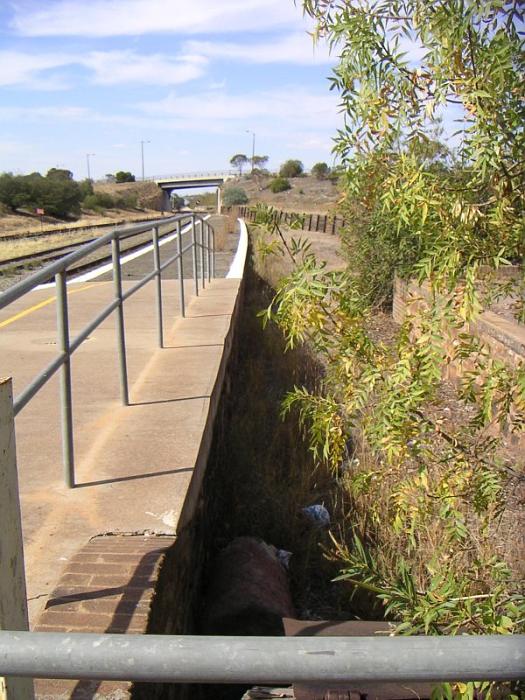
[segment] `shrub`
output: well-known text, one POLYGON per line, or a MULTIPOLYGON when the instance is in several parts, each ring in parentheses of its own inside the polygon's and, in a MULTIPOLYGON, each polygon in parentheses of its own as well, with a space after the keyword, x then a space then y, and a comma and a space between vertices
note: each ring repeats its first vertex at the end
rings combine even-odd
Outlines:
POLYGON ((230 187, 224 190, 223 197, 223 204, 228 207, 236 205, 245 204, 248 202, 248 197, 244 189, 237 187, 230 187))
POLYGON ((125 194, 114 198, 114 207, 122 209, 135 209, 138 205, 138 201, 137 194, 129 193, 125 194))
POLYGON ((327 177, 330 173, 330 169, 325 162, 318 162, 313 166, 311 171, 313 176, 318 179, 323 179, 327 177))
POLYGON ((135 182, 135 177, 131 172, 127 171, 118 171, 115 175, 115 179, 116 183, 135 182))
POLYGON ((77 215, 80 211, 81 192, 78 183, 68 178, 57 177, 53 175, 44 178, 39 172, 24 176, 14 176, 10 174, 4 174, 0 176, 0 202, 8 207, 13 211, 20 208, 31 210, 38 208, 44 208, 45 212, 53 216, 66 217, 72 214, 77 215))
POLYGON ((116 203, 112 196, 106 193, 95 193, 87 196, 83 201, 83 207, 86 209, 100 210, 114 208, 116 205, 116 203))
POLYGON ((280 176, 273 179, 269 184, 270 189, 273 193, 277 193, 285 191, 291 189, 291 186, 287 178, 280 176))
POLYGON ((280 167, 279 175, 284 178, 289 178, 298 177, 302 175, 304 171, 304 167, 301 161, 297 160, 288 160, 280 167))

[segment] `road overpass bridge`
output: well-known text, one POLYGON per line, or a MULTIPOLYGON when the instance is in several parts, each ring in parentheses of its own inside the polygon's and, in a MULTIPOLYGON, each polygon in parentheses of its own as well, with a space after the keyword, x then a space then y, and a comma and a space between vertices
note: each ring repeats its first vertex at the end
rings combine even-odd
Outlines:
POLYGON ((205 172, 181 173, 173 175, 157 176, 151 178, 161 189, 163 193, 162 209, 167 210, 171 209, 171 203, 170 201, 172 194, 178 190, 211 187, 217 188, 217 212, 220 213, 221 207, 221 199, 220 188, 226 181, 235 177, 234 171, 216 171, 214 172, 205 172))

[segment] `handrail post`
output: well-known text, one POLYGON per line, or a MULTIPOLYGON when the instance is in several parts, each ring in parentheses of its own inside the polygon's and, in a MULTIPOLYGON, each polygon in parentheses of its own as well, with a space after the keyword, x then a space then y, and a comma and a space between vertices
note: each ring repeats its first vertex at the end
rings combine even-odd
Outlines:
POLYGON ((197 259, 197 247, 196 228, 195 217, 196 216, 192 215, 191 220, 191 228, 192 248, 192 252, 193 274, 195 286, 195 293, 197 297, 199 294, 198 272, 197 259))
POLYGON ((216 278, 216 261, 215 240, 215 232, 212 226, 211 230, 212 250, 212 274, 213 278, 216 278))
POLYGON ((202 219, 199 219, 200 227, 200 252, 201 274, 201 280, 202 288, 205 289, 205 270, 204 261, 205 257, 204 252, 204 223, 202 219))
MULTIPOLYGON (((15 429, 12 388, 12 379, 0 379, 0 560, 0 630, 29 631, 22 531, 16 457, 15 429)), ((0 698, 7 700, 34 700, 33 681, 29 678, 9 676, 0 678, 0 698)))
POLYGON ((163 321, 162 298, 162 273, 160 267, 159 231, 158 227, 156 226, 152 228, 153 240, 154 268, 156 275, 156 300, 157 314, 158 340, 159 348, 163 348, 163 321))
POLYGON ((206 247, 207 255, 207 272, 208 282, 211 283, 211 238, 210 227, 206 222, 206 235, 207 249, 206 247))
POLYGON ((127 368, 125 337, 123 304, 120 253, 120 242, 117 234, 112 240, 113 280, 114 284, 115 298, 118 302, 117 313, 117 337, 119 364, 121 400, 123 405, 129 405, 129 398, 127 368))
POLYGON ((177 233, 178 269, 179 285, 180 303, 181 315, 184 319, 185 315, 185 308, 184 285, 183 260, 182 245, 182 235, 180 221, 177 221, 176 226, 177 233))
POLYGON ((66 271, 61 271, 56 274, 55 278, 57 294, 57 341, 60 351, 66 356, 60 371, 60 390, 63 462, 64 478, 67 488, 73 488, 75 484, 72 399, 71 366, 67 293, 66 271))

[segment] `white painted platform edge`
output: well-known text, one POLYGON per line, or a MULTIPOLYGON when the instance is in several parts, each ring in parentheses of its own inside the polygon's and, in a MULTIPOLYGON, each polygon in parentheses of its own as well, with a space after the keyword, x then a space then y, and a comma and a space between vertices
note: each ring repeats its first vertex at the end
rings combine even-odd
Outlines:
POLYGON ((226 277, 228 279, 243 279, 244 271, 248 248, 248 234, 246 224, 244 220, 245 219, 237 218, 240 228, 240 237, 236 253, 226 277))

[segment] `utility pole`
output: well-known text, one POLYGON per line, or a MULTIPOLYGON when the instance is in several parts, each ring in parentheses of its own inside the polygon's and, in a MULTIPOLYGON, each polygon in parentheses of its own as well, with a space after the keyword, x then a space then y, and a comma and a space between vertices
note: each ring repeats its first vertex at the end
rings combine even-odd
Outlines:
POLYGON ((91 156, 95 156, 97 154, 92 153, 88 153, 86 154, 87 170, 87 174, 88 180, 91 180, 90 163, 90 158, 91 156))
POLYGON ((246 133, 251 133, 252 135, 252 152, 251 167, 251 171, 253 174, 254 167, 255 147, 255 140, 256 136, 255 132, 254 132, 250 130, 246 130, 246 133))
POLYGON ((147 143, 151 143, 151 141, 147 140, 141 140, 141 156, 142 176, 142 181, 146 180, 145 179, 144 156, 144 144, 147 143))

